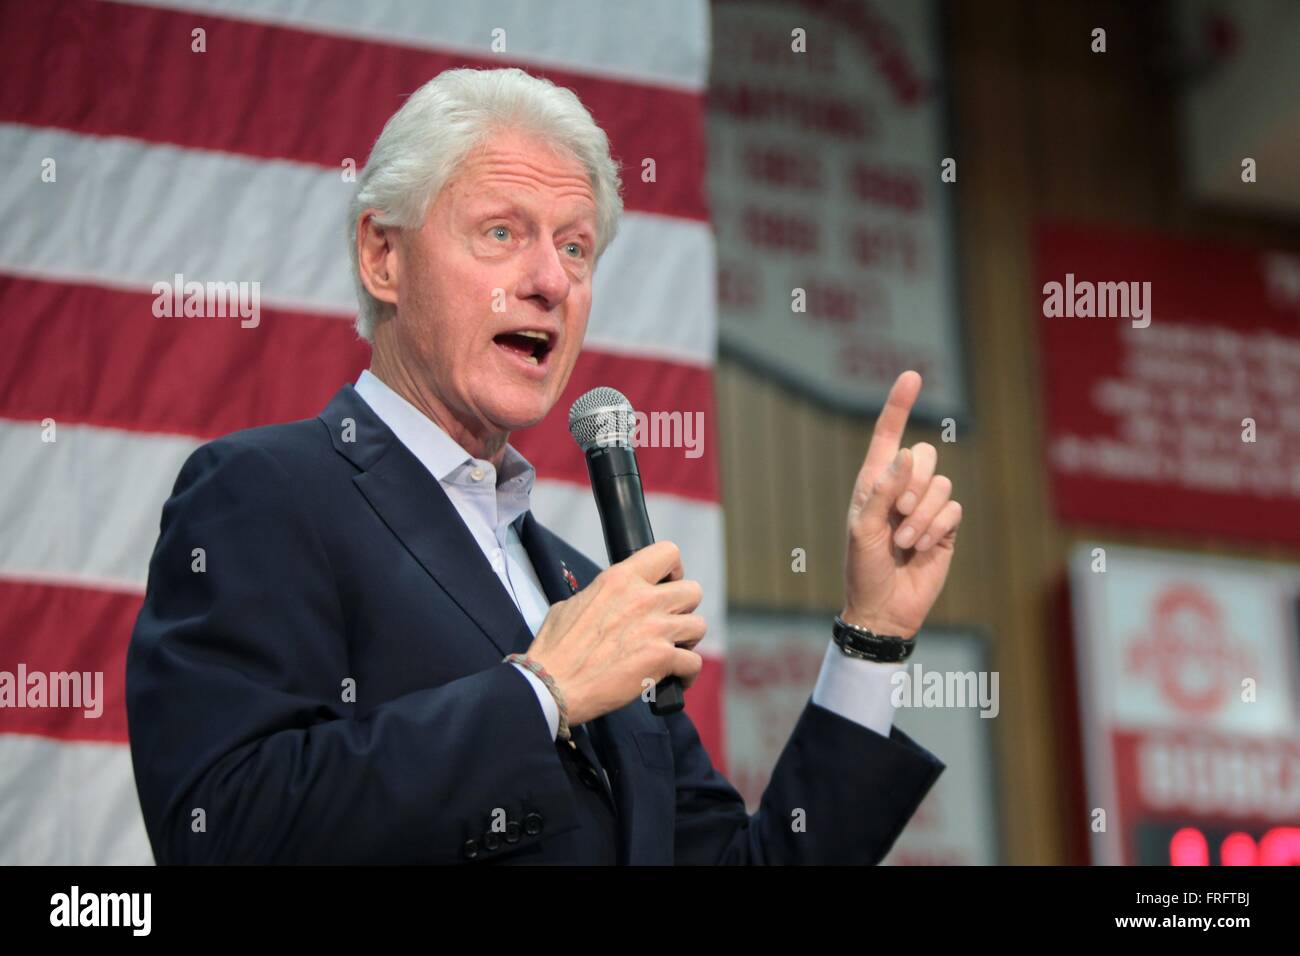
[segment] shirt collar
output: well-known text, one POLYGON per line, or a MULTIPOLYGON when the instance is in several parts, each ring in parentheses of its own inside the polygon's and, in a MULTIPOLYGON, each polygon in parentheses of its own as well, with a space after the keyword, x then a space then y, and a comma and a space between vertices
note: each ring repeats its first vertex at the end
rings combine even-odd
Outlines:
MULTIPOLYGON (((378 416, 436 479, 445 485, 478 486, 471 477, 476 468, 491 473, 494 467, 488 460, 474 458, 438 425, 368 370, 363 370, 355 386, 356 390, 378 416)), ((501 467, 496 477, 499 516, 505 524, 512 521, 528 509, 535 478, 535 467, 511 445, 507 443, 501 467)))

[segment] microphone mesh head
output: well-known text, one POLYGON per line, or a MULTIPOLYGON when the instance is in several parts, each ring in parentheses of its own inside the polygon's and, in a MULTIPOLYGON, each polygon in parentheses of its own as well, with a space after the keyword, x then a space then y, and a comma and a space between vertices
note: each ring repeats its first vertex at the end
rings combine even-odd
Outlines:
POLYGON ((605 447, 614 446, 629 447, 634 424, 634 411, 628 399, 614 388, 598 387, 585 393, 574 402, 569 413, 569 429, 575 440, 584 451, 596 446, 605 447))

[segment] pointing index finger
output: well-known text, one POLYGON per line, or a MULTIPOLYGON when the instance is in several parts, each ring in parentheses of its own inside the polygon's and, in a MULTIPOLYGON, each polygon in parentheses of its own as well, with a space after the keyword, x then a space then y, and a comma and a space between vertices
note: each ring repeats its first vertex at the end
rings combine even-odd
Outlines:
POLYGON ((869 476, 873 479, 893 460, 899 450, 910 412, 919 394, 922 383, 921 376, 912 369, 900 374, 891 389, 874 428, 864 466, 869 476))

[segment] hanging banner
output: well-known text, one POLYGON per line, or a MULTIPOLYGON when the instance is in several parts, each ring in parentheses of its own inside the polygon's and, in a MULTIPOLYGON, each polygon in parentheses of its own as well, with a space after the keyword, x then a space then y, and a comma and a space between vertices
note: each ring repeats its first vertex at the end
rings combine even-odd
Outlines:
POLYGON ((1296 700, 1300 662, 1300 632, 1297 627, 1300 568, 1289 565, 1231 560, 1089 544, 1078 546, 1070 560, 1075 643, 1092 859, 1101 864, 1209 865, 1300 864, 1300 729, 1296 700))
POLYGON ((720 348, 825 401, 853 411, 878 411, 899 371, 916 368, 926 381, 915 414, 933 421, 963 413, 964 393, 955 307, 951 201, 957 169, 946 161, 946 120, 936 4, 799 0, 747 3, 722 1, 712 4, 714 49, 708 98, 709 185, 719 264, 720 348))
MULTIPOLYGON (((945 763, 945 769, 883 862, 896 865, 996 865, 999 847, 991 730, 997 711, 996 695, 981 708, 973 693, 960 707, 929 694, 936 674, 969 687, 987 687, 988 667, 985 641, 975 633, 948 629, 925 629, 909 664, 912 679, 895 712, 894 724, 945 763)), ((728 738, 728 777, 744 797, 751 812, 757 809, 771 772, 813 690, 829 640, 830 616, 732 612, 728 618, 729 664, 726 695, 726 722, 728 738)))
POLYGON ((1061 519, 1128 528, 1146 528, 1300 544, 1300 258, 1247 247, 1190 243, 1154 235, 1049 225, 1038 231, 1036 305, 1039 309, 1046 412, 1046 455, 1055 509, 1061 519))

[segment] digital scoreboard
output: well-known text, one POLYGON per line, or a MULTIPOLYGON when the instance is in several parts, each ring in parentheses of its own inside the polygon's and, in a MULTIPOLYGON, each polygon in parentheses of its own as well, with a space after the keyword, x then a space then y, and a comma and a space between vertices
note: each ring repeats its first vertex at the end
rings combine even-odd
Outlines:
POLYGON ((1173 865, 1300 865, 1300 629, 1297 624, 1300 567, 1098 545, 1079 545, 1070 566, 1076 656, 1092 856, 1094 863, 1173 865))
POLYGON ((1245 828, 1213 823, 1195 825, 1141 821, 1134 824, 1135 862, 1140 864, 1201 866, 1208 865, 1243 866, 1266 865, 1300 865, 1300 827, 1245 828))

